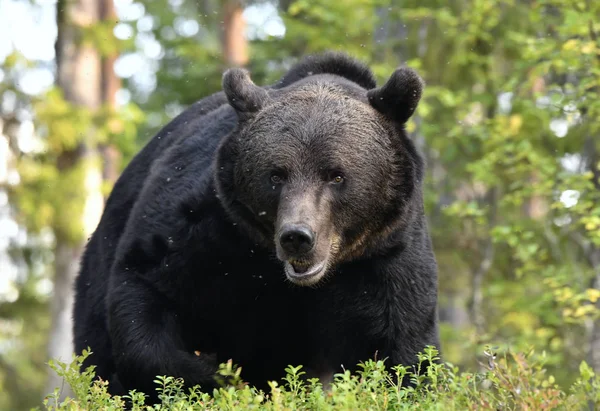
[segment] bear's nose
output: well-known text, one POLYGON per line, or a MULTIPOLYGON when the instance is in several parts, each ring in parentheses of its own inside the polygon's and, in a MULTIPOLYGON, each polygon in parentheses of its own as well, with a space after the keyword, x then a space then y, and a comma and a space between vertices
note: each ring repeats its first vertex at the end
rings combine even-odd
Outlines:
POLYGON ((288 253, 296 256, 305 254, 309 252, 314 248, 315 242, 315 235, 309 226, 297 224, 287 224, 282 228, 279 240, 281 247, 288 253))

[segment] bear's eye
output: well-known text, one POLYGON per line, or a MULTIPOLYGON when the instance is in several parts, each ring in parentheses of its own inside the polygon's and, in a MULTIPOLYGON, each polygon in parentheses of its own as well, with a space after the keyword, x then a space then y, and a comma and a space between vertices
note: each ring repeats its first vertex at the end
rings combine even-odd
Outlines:
POLYGON ((332 179, 331 182, 335 184, 339 184, 343 182, 344 181, 344 177, 343 176, 338 174, 339 175, 335 175, 332 179))
POLYGON ((334 169, 328 171, 326 176, 328 181, 332 184, 339 184, 343 183, 345 179, 344 175, 341 171, 334 169))
POLYGON ((339 171, 339 169, 331 169, 327 171, 326 172, 323 179, 331 184, 340 184, 344 182, 345 178, 343 172, 339 171))
POLYGON ((278 173, 273 173, 270 178, 271 182, 274 184, 282 184, 284 179, 282 175, 278 173))

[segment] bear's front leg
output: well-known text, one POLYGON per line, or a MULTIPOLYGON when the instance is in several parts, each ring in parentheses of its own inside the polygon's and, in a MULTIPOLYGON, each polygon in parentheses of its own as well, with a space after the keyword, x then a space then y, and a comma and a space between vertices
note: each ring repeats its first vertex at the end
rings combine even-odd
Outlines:
POLYGON ((218 366, 213 356, 203 355, 199 356, 192 352, 187 352, 181 337, 181 326, 173 303, 150 284, 131 272, 114 274, 108 299, 108 325, 111 338, 115 363, 119 380, 126 391, 135 389, 149 395, 152 402, 157 400, 155 377, 163 375, 183 378, 186 388, 199 384, 204 391, 212 390, 218 384, 214 378, 218 366))

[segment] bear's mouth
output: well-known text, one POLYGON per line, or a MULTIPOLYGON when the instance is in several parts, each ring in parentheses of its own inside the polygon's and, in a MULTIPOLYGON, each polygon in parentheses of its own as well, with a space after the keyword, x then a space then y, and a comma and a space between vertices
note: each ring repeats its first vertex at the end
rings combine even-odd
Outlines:
POLYGON ((326 261, 322 261, 317 263, 312 263, 306 260, 291 259, 284 263, 286 275, 290 281, 299 285, 313 285, 323 276, 326 270, 326 261))

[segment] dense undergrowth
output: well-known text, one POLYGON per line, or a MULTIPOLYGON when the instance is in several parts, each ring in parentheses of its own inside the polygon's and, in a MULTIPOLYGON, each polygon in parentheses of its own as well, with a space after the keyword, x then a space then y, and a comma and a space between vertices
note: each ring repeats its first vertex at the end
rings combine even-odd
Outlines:
MULTIPOLYGON (((221 365, 219 374, 227 384, 211 393, 202 393, 199 388, 188 390, 184 389, 180 380, 170 377, 157 377, 156 382, 161 403, 153 406, 145 405, 144 394, 133 391, 126 398, 108 395, 106 382, 94 380, 93 366, 80 373, 81 363, 91 353, 85 352, 70 364, 53 361, 49 364, 72 388, 75 397, 61 400, 59 387, 45 399, 44 406, 49 410, 125 410, 131 405, 133 410, 398 410, 408 409, 431 410, 556 410, 597 409, 600 404, 600 381, 591 368, 584 362, 580 364, 580 376, 568 390, 561 389, 545 371, 543 355, 507 353, 498 358, 491 350, 485 350, 480 372, 462 372, 450 364, 435 364, 424 373, 419 373, 419 367, 412 369, 396 365, 390 372, 386 371, 383 361, 369 361, 360 365, 360 371, 352 375, 349 371, 338 374, 330 388, 325 391, 317 379, 304 381, 302 367, 288 367, 286 377, 280 383, 270 382, 270 392, 262 392, 244 383, 241 378, 241 370, 230 363, 221 365), (398 384, 407 375, 413 382, 413 387, 402 387, 398 384)), ((420 357, 421 364, 428 363, 437 358, 436 350, 428 347, 420 357)))

